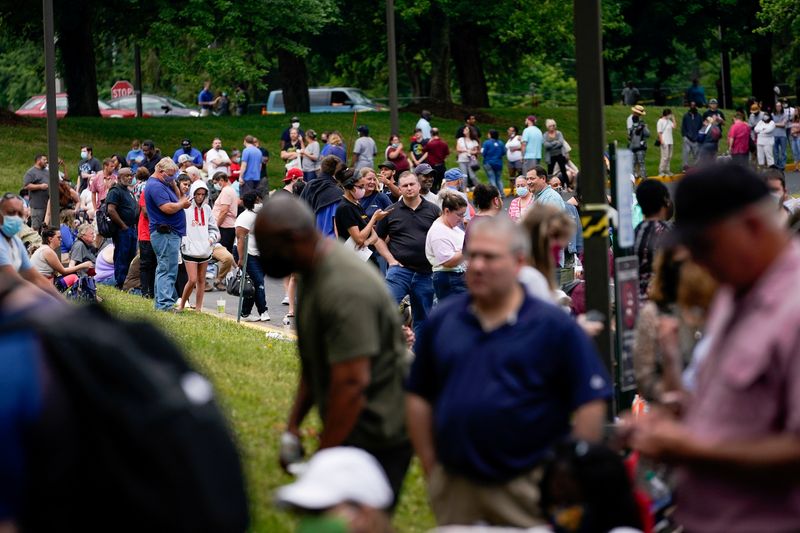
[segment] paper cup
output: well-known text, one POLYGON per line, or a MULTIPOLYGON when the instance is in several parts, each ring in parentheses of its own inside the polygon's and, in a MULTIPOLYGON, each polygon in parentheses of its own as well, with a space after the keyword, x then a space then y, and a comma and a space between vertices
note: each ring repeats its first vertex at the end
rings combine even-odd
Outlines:
POLYGON ((216 303, 218 313, 223 314, 226 312, 226 300, 222 299, 218 299, 216 303))

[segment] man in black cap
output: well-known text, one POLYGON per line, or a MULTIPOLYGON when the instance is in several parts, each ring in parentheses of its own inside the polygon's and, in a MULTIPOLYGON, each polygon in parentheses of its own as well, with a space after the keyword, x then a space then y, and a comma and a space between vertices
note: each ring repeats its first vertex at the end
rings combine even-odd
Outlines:
POLYGON ((354 167, 356 172, 363 168, 373 168, 375 155, 377 155, 377 147, 375 142, 369 135, 369 128, 365 125, 360 125, 357 129, 359 137, 355 142, 353 147, 354 161, 354 167))
POLYGON ((280 142, 280 150, 284 150, 285 146, 291 146, 290 131, 292 129, 296 129, 298 133, 299 138, 303 139, 305 137, 305 133, 300 127, 300 119, 296 116, 292 116, 290 120, 290 126, 288 127, 282 132, 280 142))
POLYGON ((414 173, 418 178, 420 185, 420 196, 426 200, 435 204, 441 208, 441 201, 437 195, 431 191, 434 177, 434 170, 428 163, 421 163, 414 168, 414 173))
POLYGON ((179 164, 179 157, 184 154, 189 155, 191 158, 192 164, 199 169, 202 168, 203 162, 203 156, 201 152, 192 146, 190 138, 183 138, 181 144, 181 148, 176 150, 173 156, 173 161, 177 164, 179 164))
MULTIPOLYGON (((681 421, 655 409, 633 424, 632 443, 643 455, 678 465, 682 471, 677 493, 677 520, 689 531, 751 532, 756 531, 800 531, 800 300, 796 297, 800 281, 800 245, 781 224, 767 185, 752 170, 738 165, 711 165, 690 173, 679 184, 675 195, 676 237, 688 248, 696 262, 707 269, 720 284, 706 322, 705 349, 698 350, 682 381, 689 390, 675 392, 684 409, 681 421)), ((661 325, 663 343, 678 343, 678 323, 671 326, 661 325)), ((679 366, 679 362, 664 361, 664 368, 679 366)))
POLYGON ((397 178, 396 175, 396 168, 393 162, 386 160, 378 166, 379 170, 378 178, 384 187, 384 192, 388 193, 393 202, 398 201, 401 196, 400 190, 396 182, 397 178))

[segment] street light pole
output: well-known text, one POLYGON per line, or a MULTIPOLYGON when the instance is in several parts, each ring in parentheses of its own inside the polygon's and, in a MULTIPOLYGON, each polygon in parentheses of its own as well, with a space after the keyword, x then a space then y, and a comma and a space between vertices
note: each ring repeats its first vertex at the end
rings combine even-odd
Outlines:
POLYGON ((134 91, 136 98, 136 116, 140 118, 143 116, 142 101, 141 61, 140 46, 137 42, 134 46, 134 60, 135 64, 134 66, 135 70, 134 75, 134 91))
POLYGON ((59 178, 57 124, 55 78, 55 56, 54 23, 53 0, 43 0, 45 66, 46 84, 46 101, 49 177, 50 219, 50 226, 57 226, 59 222, 59 178))
POLYGON ((609 266, 608 255, 609 251, 605 164, 603 158, 605 143, 603 71, 600 0, 574 0, 574 28, 576 48, 576 74, 578 94, 578 116, 583 117, 579 124, 579 134, 581 169, 578 181, 582 196, 581 219, 584 235, 586 291, 586 310, 599 312, 603 316, 604 329, 595 339, 603 361, 611 376, 615 375, 610 338, 609 266))
POLYGON ((397 88, 397 73, 396 50, 395 20, 394 5, 394 0, 386 0, 386 14, 388 54, 389 78, 389 99, 390 115, 391 133, 394 135, 399 133, 398 95, 397 88))

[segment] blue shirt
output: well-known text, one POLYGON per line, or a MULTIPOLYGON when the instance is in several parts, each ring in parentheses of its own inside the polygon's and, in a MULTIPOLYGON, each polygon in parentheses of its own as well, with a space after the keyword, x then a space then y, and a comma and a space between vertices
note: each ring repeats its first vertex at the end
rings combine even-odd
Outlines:
POLYGON ((330 155, 336 156, 338 158, 344 163, 346 164, 347 155, 345 150, 342 146, 327 144, 322 148, 320 156, 324 157, 330 155))
POLYGON ((149 227, 151 234, 157 232, 157 226, 160 224, 168 224, 173 231, 182 237, 186 235, 186 223, 184 211, 181 209, 170 215, 166 214, 160 210, 160 206, 169 203, 177 202, 178 198, 173 189, 168 185, 159 179, 150 178, 144 192, 145 196, 145 202, 149 219, 149 227))
POLYGON ((545 188, 534 195, 534 200, 536 204, 553 206, 563 211, 566 210, 565 203, 560 194, 550 187, 548 184, 545 188))
POLYGON ((246 164, 246 168, 240 177, 245 181, 259 181, 262 162, 262 154, 258 147, 254 146, 248 146, 242 151, 241 158, 241 162, 246 164))
POLYGON ((21 239, 15 234, 10 241, 2 234, 0 234, 0 266, 4 266, 9 265, 15 267, 13 259, 14 256, 18 257, 21 262, 17 272, 21 273, 31 268, 31 266, 27 251, 21 239), (16 253, 12 253, 11 247, 14 247, 16 253))
POLYGON ((336 239, 334 218, 338 205, 337 203, 333 203, 323 208, 315 214, 316 224, 317 228, 323 236, 336 239))
MULTIPOLYGON (((192 159, 193 164, 198 165, 203 165, 203 157, 201 152, 195 148, 191 148, 190 152, 188 154, 192 159)), ((187 154, 183 148, 179 148, 173 155, 173 161, 178 165, 178 160, 181 155, 187 154)))
POLYGON ((139 166, 143 163, 145 158, 144 153, 141 149, 137 150, 133 150, 129 151, 126 157, 127 161, 130 166, 132 173, 136 174, 135 173, 139 166))
POLYGON ((535 126, 530 126, 525 128, 522 135, 522 142, 526 144, 525 150, 523 156, 524 159, 541 159, 542 157, 543 134, 539 128, 535 126))
POLYGON ((61 253, 69 254, 74 242, 76 235, 72 233, 72 229, 65 224, 60 224, 60 233, 62 238, 61 247, 61 253))
POLYGON ((531 470, 542 460, 550 447, 570 433, 572 412, 591 401, 608 398, 611 394, 610 380, 592 343, 574 321, 553 305, 526 295, 516 317, 493 331, 485 332, 470 307, 470 294, 452 295, 439 304, 422 327, 415 346, 416 355, 406 385, 407 390, 427 400, 433 408, 433 429, 437 458, 447 470, 480 482, 505 482, 531 470))
POLYGON ((503 142, 495 139, 489 139, 484 142, 482 146, 482 151, 484 163, 496 169, 502 169, 502 160, 505 153, 505 146, 503 142))
POLYGON ((213 100, 213 94, 208 90, 204 88, 198 95, 198 102, 202 107, 210 109, 211 107, 211 103, 213 100))
POLYGON ((393 203, 389 197, 384 193, 376 191, 374 194, 362 198, 359 202, 361 206, 366 212, 367 216, 371 218, 376 211, 380 209, 385 209, 393 203))

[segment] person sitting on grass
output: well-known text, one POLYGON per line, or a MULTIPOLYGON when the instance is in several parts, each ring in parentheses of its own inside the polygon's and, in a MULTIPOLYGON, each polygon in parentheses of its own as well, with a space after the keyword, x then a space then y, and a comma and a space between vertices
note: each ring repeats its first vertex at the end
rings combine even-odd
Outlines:
POLYGON ((77 272, 83 269, 93 268, 94 264, 90 261, 84 261, 74 266, 64 267, 60 259, 61 239, 62 241, 61 231, 57 228, 53 228, 45 225, 40 232, 43 240, 43 245, 36 250, 31 258, 31 264, 37 271, 50 281, 55 281, 57 276, 62 277, 64 283, 61 287, 66 288, 72 286, 78 279, 77 272))

